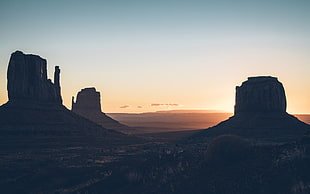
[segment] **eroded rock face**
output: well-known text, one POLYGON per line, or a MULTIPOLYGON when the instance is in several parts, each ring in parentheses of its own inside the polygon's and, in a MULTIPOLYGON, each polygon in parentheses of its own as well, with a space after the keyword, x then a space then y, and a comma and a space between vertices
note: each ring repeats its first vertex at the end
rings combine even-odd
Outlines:
POLYGON ((237 86, 236 88, 235 111, 235 115, 245 113, 245 114, 249 113, 266 112, 270 113, 271 112, 279 112, 286 113, 286 98, 284 89, 282 83, 278 81, 278 79, 274 77, 268 76, 259 76, 257 77, 249 77, 247 81, 243 82, 241 86, 237 86))
POLYGON ((35 55, 31 55, 25 54, 20 51, 15 51, 11 56, 9 63, 7 74, 7 85, 9 101, 29 100, 36 102, 45 102, 49 103, 62 104, 62 100, 60 90, 60 85, 59 78, 60 70, 58 66, 55 67, 54 79, 54 83, 49 79, 47 77, 47 61, 39 56, 35 55))
POLYGON ((85 88, 78 92, 76 102, 74 102, 74 97, 72 97, 72 111, 77 113, 92 112, 101 113, 100 94, 100 92, 97 92, 95 88, 93 87, 91 88, 85 88))

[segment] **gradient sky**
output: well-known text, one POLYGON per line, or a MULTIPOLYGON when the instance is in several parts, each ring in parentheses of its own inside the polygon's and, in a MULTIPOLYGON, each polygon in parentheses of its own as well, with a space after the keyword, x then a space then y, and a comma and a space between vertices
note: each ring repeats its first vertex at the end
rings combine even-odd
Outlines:
POLYGON ((0 2, 0 104, 7 102, 6 81, 6 72, 10 54, 17 49, 29 54, 37 54, 47 59, 50 78, 52 78, 54 66, 59 65, 61 69, 62 96, 66 106, 71 109, 71 96, 75 96, 80 89, 95 86, 101 94, 103 112, 140 112, 175 109, 213 109, 233 112, 235 88, 250 76, 261 75, 270 75, 278 77, 285 87, 288 103, 288 113, 310 113, 310 0, 259 0, 255 1, 243 0, 228 1, 216 0, 112 0, 80 1, 76 0, 50 1, 24 1, 8 0, 0 2))

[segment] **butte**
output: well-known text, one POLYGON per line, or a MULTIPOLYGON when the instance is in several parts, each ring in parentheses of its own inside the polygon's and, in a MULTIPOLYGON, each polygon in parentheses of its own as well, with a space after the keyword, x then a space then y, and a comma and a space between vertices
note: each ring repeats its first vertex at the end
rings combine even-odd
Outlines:
POLYGON ((310 125, 307 124, 299 120, 286 112, 286 97, 284 88, 282 84, 276 77, 266 76, 259 76, 257 77, 249 77, 248 80, 243 82, 241 86, 236 86, 236 95, 235 100, 234 115, 227 120, 224 121, 213 127, 206 129, 190 138, 190 141, 207 142, 217 136, 227 134, 237 135, 241 137, 249 139, 256 142, 284 142, 293 141, 301 138, 310 132, 310 125))
POLYGON ((134 129, 127 126, 118 122, 102 112, 101 108, 100 97, 100 92, 96 91, 97 90, 93 87, 89 88, 85 88, 78 92, 76 100, 76 102, 74 102, 74 97, 72 97, 72 111, 77 114, 86 118, 100 125, 105 128, 114 130, 119 131, 123 133, 130 134, 134 131, 134 129))
POLYGON ((54 76, 54 83, 47 76, 47 61, 39 56, 29 54, 25 54, 20 51, 16 51, 11 55, 7 72, 7 78, 8 102, 0 107, 0 130, 1 138, 7 140, 12 139, 12 142, 34 142, 45 139, 46 143, 50 141, 64 144, 87 143, 97 142, 101 144, 110 144, 124 143, 135 139, 124 134, 113 130, 107 129, 76 114, 67 109, 62 103, 60 80, 60 68, 56 65, 54 76))

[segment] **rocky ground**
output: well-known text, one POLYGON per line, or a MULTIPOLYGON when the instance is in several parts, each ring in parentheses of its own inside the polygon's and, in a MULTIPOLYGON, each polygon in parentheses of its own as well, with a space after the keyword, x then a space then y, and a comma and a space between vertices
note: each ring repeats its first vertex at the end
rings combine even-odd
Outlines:
POLYGON ((0 187, 2 193, 190 193, 304 193, 308 193, 310 189, 310 137, 305 137, 298 141, 282 144, 253 144, 243 140, 226 137, 226 140, 214 140, 211 151, 205 145, 181 143, 146 142, 138 144, 129 144, 104 146, 100 141, 91 145, 76 143, 64 147, 63 141, 59 139, 36 139, 20 141, 16 139, 1 138, 1 158, 0 162, 1 170, 0 187), (227 146, 222 146, 227 144, 231 150, 227 150, 227 146), (11 141, 18 142, 13 145, 11 141))

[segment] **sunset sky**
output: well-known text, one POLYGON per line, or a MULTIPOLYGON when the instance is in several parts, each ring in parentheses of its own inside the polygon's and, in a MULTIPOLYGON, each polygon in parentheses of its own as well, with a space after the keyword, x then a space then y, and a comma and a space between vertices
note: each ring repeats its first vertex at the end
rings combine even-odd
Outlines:
POLYGON ((52 78, 54 66, 59 64, 61 72, 62 97, 66 106, 71 109, 71 96, 75 96, 80 89, 87 87, 94 87, 101 92, 102 106, 104 112, 142 112, 178 109, 211 109, 232 112, 235 98, 235 86, 239 85, 250 76, 263 75, 270 75, 278 77, 285 87, 289 113, 310 113, 310 0, 234 0, 209 0, 89 0, 37 1, 31 0, 23 1, 9 0, 0 2, 0 104, 7 102, 6 81, 6 73, 10 54, 18 49, 28 54, 36 54, 48 60, 49 77, 52 78))

